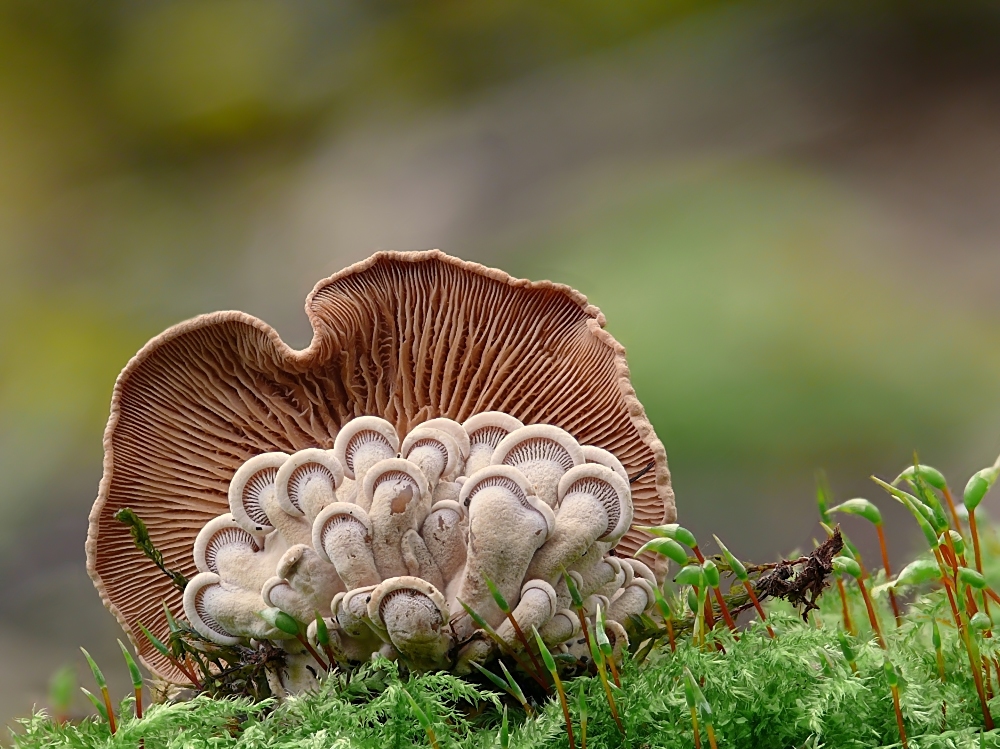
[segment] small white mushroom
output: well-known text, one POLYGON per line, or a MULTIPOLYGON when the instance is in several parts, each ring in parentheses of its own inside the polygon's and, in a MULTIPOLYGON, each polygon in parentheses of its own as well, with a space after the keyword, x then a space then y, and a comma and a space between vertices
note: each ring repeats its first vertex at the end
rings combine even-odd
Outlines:
POLYGON ((310 546, 299 544, 288 549, 278 562, 275 576, 264 585, 261 591, 262 598, 270 606, 275 606, 290 614, 299 621, 306 622, 313 621, 317 613, 325 615, 330 612, 330 602, 334 595, 345 590, 344 586, 333 565, 324 559, 310 546))
POLYGON ((443 474, 443 478, 448 479, 466 471, 466 462, 470 455, 471 445, 469 436, 463 425, 449 418, 439 417, 422 423, 417 428, 431 428, 446 432, 455 442, 459 450, 460 456, 453 471, 443 474))
POLYGON ((338 495, 341 501, 357 501, 367 510, 366 499, 360 489, 368 470, 379 461, 396 456, 399 449, 399 439, 395 429, 387 420, 373 416, 362 416, 347 422, 335 437, 334 454, 343 467, 344 475, 351 483, 345 481, 338 495))
MULTIPOLYGON (((522 632, 530 634, 533 626, 540 629, 557 613, 557 603, 556 592, 550 584, 543 580, 530 580, 522 586, 519 603, 511 612, 522 632)), ((506 617, 496 629, 496 633, 516 651, 523 649, 523 645, 519 640, 512 624, 506 617)))
POLYGON ((468 531, 468 523, 466 514, 460 502, 453 500, 442 500, 434 503, 421 528, 421 535, 444 580, 446 585, 460 573, 466 562, 466 538, 468 531))
POLYGON ((622 571, 617 559, 612 562, 613 557, 607 556, 613 544, 598 541, 588 549, 582 558, 568 568, 580 574, 580 591, 585 596, 590 594, 609 584, 622 571))
POLYGON ((655 601, 653 585, 643 577, 635 577, 632 581, 622 588, 614 597, 607 609, 608 620, 614 620, 626 625, 630 620, 630 615, 639 615, 648 609, 655 601))
POLYGON ((555 426, 543 424, 534 424, 514 430, 501 441, 491 457, 491 464, 513 466, 526 476, 534 488, 534 494, 554 509, 558 501, 557 491, 560 479, 571 468, 586 463, 581 447, 569 433, 555 426))
POLYGON ((603 586, 597 588, 592 592, 612 598, 618 590, 628 583, 633 578, 632 568, 624 564, 616 557, 609 556, 602 561, 616 571, 614 578, 603 586))
POLYGON ((452 475, 462 460, 459 447, 449 433, 442 430, 421 426, 410 432, 403 441, 401 448, 401 456, 416 464, 425 475, 432 493, 434 492, 442 476, 452 475))
POLYGON ((372 550, 376 566, 382 579, 408 575, 422 576, 419 565, 431 559, 418 532, 431 508, 431 494, 427 481, 419 467, 405 459, 394 458, 381 461, 369 469, 365 477, 362 493, 370 503, 369 516, 372 528, 372 550))
POLYGON ((448 623, 449 614, 444 597, 434 586, 421 578, 410 576, 400 576, 383 581, 372 591, 368 604, 368 618, 386 632, 392 644, 412 668, 419 670, 433 670, 448 666, 448 654, 454 643, 448 623))
MULTIPOLYGON (((511 606, 516 606, 524 576, 533 555, 551 534, 555 523, 554 515, 548 506, 533 495, 531 485, 527 478, 513 467, 498 465, 479 470, 463 485, 460 497, 469 514, 469 537, 466 566, 458 596, 462 600, 494 627, 505 617, 492 597, 486 584, 487 577, 494 583, 511 606)), ((466 636, 465 628, 471 626, 466 618, 461 623, 460 637, 466 636)))
POLYGON ((239 524, 230 512, 211 519, 200 531, 195 540, 193 555, 195 566, 201 572, 211 572, 239 586, 251 590, 258 590, 263 581, 273 573, 277 557, 263 554, 265 539, 263 535, 251 533, 239 524))
POLYGON ((290 457, 284 452, 270 452, 255 456, 246 461, 236 472, 231 480, 228 495, 230 510, 239 525, 251 533, 257 534, 270 532, 274 527, 264 508, 264 502, 274 497, 275 483, 279 467, 290 457))
POLYGON ((582 445, 582 449, 586 462, 603 465, 611 469, 618 475, 628 484, 629 477, 625 468, 615 455, 609 451, 593 445, 582 445))
POLYGON ((337 500, 337 491, 344 478, 344 470, 334 451, 315 448, 296 451, 280 466, 275 480, 277 501, 286 514, 296 517, 304 516, 310 524, 323 508, 337 500))
POLYGON ((655 574, 645 563, 638 559, 630 557, 624 557, 620 560, 624 568, 626 566, 632 570, 632 577, 640 577, 644 579, 651 585, 655 587, 658 583, 655 574))
POLYGON ((546 645, 552 645, 564 642, 570 638, 579 636, 582 631, 579 618, 576 612, 568 608, 562 608, 545 624, 539 629, 539 633, 546 645))
POLYGON ((360 506, 350 503, 336 502, 323 509, 313 523, 313 547, 321 557, 334 565, 339 576, 348 590, 377 584, 381 579, 375 564, 372 548, 372 527, 368 515, 360 506))
POLYGON ((337 594, 331 602, 331 611, 337 620, 339 626, 347 634, 354 637, 360 637, 373 631, 368 616, 367 604, 374 585, 353 589, 341 594, 337 594))
POLYGON ((536 553, 528 570, 529 577, 551 580, 563 569, 575 563, 598 541, 614 543, 628 530, 632 519, 632 506, 628 484, 611 469, 599 464, 584 464, 575 467, 565 473, 559 483, 557 493, 559 502, 554 533, 536 553))
POLYGON ((467 434, 470 441, 470 451, 466 463, 465 475, 471 475, 477 471, 490 465, 491 458, 496 448, 505 437, 515 430, 524 426, 522 422, 514 417, 500 411, 490 411, 476 414, 467 419, 462 425, 467 434))
POLYGON ((259 592, 225 585, 219 575, 211 572, 201 572, 189 580, 184 592, 183 605, 185 615, 195 630, 204 637, 219 644, 232 646, 240 643, 243 638, 270 639, 283 639, 288 637, 266 623, 258 614, 265 606, 259 592))

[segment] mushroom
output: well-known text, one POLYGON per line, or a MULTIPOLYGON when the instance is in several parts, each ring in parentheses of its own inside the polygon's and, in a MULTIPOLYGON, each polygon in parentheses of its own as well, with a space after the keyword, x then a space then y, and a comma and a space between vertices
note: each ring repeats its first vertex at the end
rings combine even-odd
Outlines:
POLYGON ((367 510, 366 499, 360 489, 368 470, 379 461, 397 456, 399 446, 399 440, 395 428, 386 420, 373 416, 362 416, 349 421, 337 435, 334 445, 334 454, 343 467, 344 476, 352 482, 344 484, 341 494, 342 501, 357 501, 367 510))
POLYGON ((442 476, 452 475, 464 460, 456 441, 445 431, 424 426, 420 426, 409 433, 404 440, 401 449, 401 456, 417 465, 423 473, 429 485, 430 491, 434 492, 442 476))
MULTIPOLYGON (((478 412, 503 411, 524 424, 552 424, 568 431, 582 442, 612 451, 632 476, 653 465, 631 488, 637 522, 652 526, 675 517, 665 453, 631 387, 623 348, 603 329, 605 318, 576 291, 550 282, 533 283, 434 251, 406 253, 382 252, 317 284, 306 305, 314 336, 308 349, 293 352, 266 323, 240 312, 213 313, 179 324, 151 341, 130 361, 116 383, 105 440, 104 475, 91 517, 87 546, 88 569, 106 604, 129 632, 144 661, 159 675, 175 681, 183 677, 137 630, 140 620, 162 639, 168 631, 161 603, 178 610, 182 594, 133 544, 127 528, 114 519, 117 511, 128 506, 144 521, 167 566, 191 577, 195 572, 191 554, 197 533, 204 524, 227 510, 227 486, 240 465, 257 454, 334 447, 335 437, 364 414, 386 420, 399 435, 441 416, 465 424, 478 412)), ((624 555, 635 551, 645 538, 633 530, 620 543, 624 555)), ((357 496, 357 484, 346 479, 337 492, 341 501, 357 496)))
POLYGON ((533 424, 516 430, 507 435, 496 448, 490 462, 495 465, 507 465, 515 467, 531 481, 536 495, 553 509, 558 502, 557 491, 560 479, 568 470, 585 462, 581 447, 571 435, 558 427, 545 424, 533 424))
POLYGON ((448 655, 454 643, 448 624, 449 616, 444 597, 433 585, 418 577, 410 576, 400 576, 383 581, 371 592, 368 602, 368 618, 387 634, 391 643, 412 668, 423 671, 440 669, 448 666, 448 655))
MULTIPOLYGON (((530 632, 533 627, 541 629, 557 612, 557 594, 550 584, 543 580, 530 580, 521 587, 520 599, 512 614, 522 632, 530 632)), ((505 619, 496 629, 496 633, 515 651, 523 648, 509 619, 505 619)))
POLYGON ((231 512, 216 517, 205 525, 196 537, 193 552, 194 563, 199 572, 212 572, 251 590, 259 590, 264 580, 272 574, 277 557, 273 554, 264 554, 265 537, 249 532, 237 522, 231 512))
POLYGON ((285 452, 269 452, 252 457, 239 467, 229 485, 228 496, 230 510, 237 523, 250 533, 267 533, 274 528, 272 521, 265 508, 265 504, 269 504, 275 496, 275 482, 279 467, 290 457, 285 452))
POLYGON ((278 562, 274 576, 265 583, 261 590, 261 597, 270 606, 275 606, 290 614, 299 621, 307 623, 314 620, 317 614, 326 615, 330 610, 330 602, 335 594, 344 590, 344 586, 333 565, 314 550, 312 546, 298 544, 288 549, 278 562))
POLYGON ((216 643, 229 646, 239 644, 243 638, 270 639, 283 639, 287 636, 266 623, 258 614, 265 607, 259 592, 225 585, 218 574, 210 572, 201 572, 189 580, 184 592, 183 605, 184 611, 192 626, 199 634, 216 643))
POLYGON ((304 517, 311 524, 322 509, 337 500, 337 491, 344 478, 344 470, 334 451, 315 448, 310 448, 293 453, 281 466, 275 478, 276 496, 278 504, 284 512, 293 517, 304 517))
POLYGON ((562 608, 557 611, 549 621, 539 628, 539 633, 545 643, 551 646, 579 636, 582 632, 579 618, 576 612, 567 608, 562 608))
POLYGON ((417 465, 405 459, 394 458, 380 461, 370 468, 365 477, 362 494, 370 505, 369 517, 372 525, 372 548, 374 561, 382 579, 408 575, 419 576, 441 585, 441 576, 418 532, 431 508, 431 494, 426 478, 417 465))
MULTIPOLYGON (((511 606, 516 606, 525 573, 535 552, 549 537, 556 523, 550 507, 533 495, 529 480, 514 467, 497 465, 477 471, 462 487, 461 504, 467 506, 469 515, 469 536, 466 565, 458 596, 492 626, 497 626, 504 616, 489 591, 485 580, 491 580, 511 606)), ((465 636, 469 622, 463 618, 461 635, 465 636)))
POLYGON ((441 500, 434 503, 422 526, 420 534, 441 574, 446 586, 460 573, 466 562, 466 539, 468 532, 467 516, 460 502, 453 500, 441 500))
POLYGON ((438 417, 429 420, 420 424, 418 428, 427 428, 440 430, 448 434, 455 442, 460 454, 459 459, 451 472, 446 473, 442 476, 447 479, 465 471, 466 462, 470 454, 471 446, 469 434, 462 425, 450 418, 438 417))
POLYGON ((514 417, 499 411, 488 411, 473 415, 463 423, 463 427, 467 433, 470 441, 470 452, 466 464, 466 472, 469 476, 476 471, 489 465, 495 449, 506 436, 515 430, 525 426, 522 422, 514 417))
POLYGON ((599 464, 611 469, 628 484, 629 482, 629 477, 624 467, 618 459, 609 451, 594 445, 582 445, 581 448, 586 462, 592 464, 599 464))
POLYGON ((618 591, 608 607, 607 612, 608 619, 617 621, 627 625, 631 616, 640 614, 650 607, 655 600, 654 591, 654 585, 642 577, 636 577, 618 591))
POLYGON ((559 482, 557 492, 558 502, 555 529, 551 537, 536 553, 528 570, 529 577, 551 580, 563 569, 578 561, 596 541, 615 543, 630 526, 632 518, 632 506, 627 482, 621 478, 611 469, 599 464, 584 464, 575 467, 565 473, 559 482))
POLYGON ((226 513, 207 523, 196 537, 193 556, 195 565, 199 572, 186 586, 183 606, 185 615, 199 633, 221 644, 235 644, 242 637, 257 636, 273 630, 255 615, 265 606, 260 593, 262 587, 272 575, 282 546, 265 548, 265 539, 249 532, 236 521, 232 514, 226 513))
POLYGON ((368 515, 359 505, 343 502, 336 502, 325 507, 316 518, 313 524, 312 544, 321 557, 333 564, 339 576, 348 590, 377 584, 381 580, 372 551, 372 525, 368 515))

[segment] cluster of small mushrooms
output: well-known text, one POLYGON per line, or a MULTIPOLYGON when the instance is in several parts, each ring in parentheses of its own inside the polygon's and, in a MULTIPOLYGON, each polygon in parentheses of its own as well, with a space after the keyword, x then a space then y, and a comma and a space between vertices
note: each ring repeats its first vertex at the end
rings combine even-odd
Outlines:
POLYGON ((628 642, 623 624, 653 604, 654 573, 641 561, 609 554, 630 526, 634 512, 625 468, 608 450, 581 445, 565 431, 552 425, 528 425, 502 412, 485 412, 460 423, 446 418, 431 419, 410 431, 400 443, 393 425, 377 416, 355 417, 339 432, 332 450, 309 448, 294 453, 270 452, 252 457, 237 470, 229 489, 230 512, 208 522, 197 536, 193 558, 199 572, 185 588, 184 613, 195 628, 208 639, 230 646, 248 638, 286 642, 292 664, 302 646, 259 614, 266 607, 274 607, 315 628, 317 614, 325 617, 333 653, 342 665, 361 662, 380 652, 418 670, 453 669, 463 674, 494 655, 495 644, 481 632, 459 602, 475 610, 515 652, 521 647, 513 628, 487 588, 490 580, 503 595, 522 631, 537 629, 551 648, 587 654, 563 572, 573 577, 591 615, 602 606, 614 642, 628 642))
POLYGON ((656 525, 676 518, 665 452, 631 387, 624 349, 604 328, 604 317, 580 292, 549 281, 530 282, 435 251, 381 252, 318 283, 305 304, 314 333, 309 348, 293 351, 268 324, 241 312, 218 312, 180 323, 153 339, 127 364, 116 384, 105 439, 104 477, 90 518, 87 567, 98 589, 151 670, 171 683, 185 683, 185 675, 142 635, 145 628, 164 640, 170 631, 164 608, 183 614, 204 638, 224 644, 270 641, 287 651, 283 686, 294 691, 310 683, 308 638, 325 621, 334 658, 347 667, 381 652, 416 670, 443 669, 465 672, 496 655, 493 640, 481 632, 461 604, 466 604, 516 650, 522 646, 488 588, 487 580, 501 592, 523 632, 535 627, 552 649, 584 655, 566 581, 569 575, 585 597, 585 613, 605 612, 611 639, 624 648, 630 617, 652 604, 653 570, 631 556, 646 539, 634 525, 656 525), (165 567, 190 579, 183 592, 136 545, 117 514, 126 507, 143 521, 165 567), (299 640, 273 626, 286 615, 313 629, 299 640))

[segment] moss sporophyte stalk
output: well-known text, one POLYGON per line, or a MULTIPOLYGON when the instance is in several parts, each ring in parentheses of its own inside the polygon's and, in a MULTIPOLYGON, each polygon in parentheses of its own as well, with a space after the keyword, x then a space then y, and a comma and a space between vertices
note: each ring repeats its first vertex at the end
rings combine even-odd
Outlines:
POLYGON ((12 742, 23 749, 50 747, 378 747, 747 747, 1000 746, 990 708, 1000 690, 1000 662, 990 609, 999 611, 1000 545, 980 506, 1000 470, 1000 461, 972 476, 963 495, 966 525, 942 472, 918 462, 878 486, 910 511, 928 550, 892 577, 881 509, 871 498, 836 502, 822 479, 815 500, 828 538, 804 555, 763 564, 744 562, 716 537, 711 549, 676 521, 666 454, 631 387, 623 348, 603 329, 604 317, 580 293, 559 284, 527 282, 435 252, 379 254, 318 284, 306 307, 316 334, 309 349, 292 352, 265 323, 241 313, 218 313, 180 324, 150 342, 128 365, 116 384, 105 442, 108 457, 87 543, 89 571, 138 652, 121 645, 133 692, 117 704, 97 663, 85 653, 99 696, 83 688, 95 714, 71 720, 66 674, 52 681, 54 719, 42 711, 21 722, 12 742), (882 568, 872 573, 832 517, 843 514, 867 519, 880 545, 882 568), (153 672, 145 684, 138 663, 153 672))

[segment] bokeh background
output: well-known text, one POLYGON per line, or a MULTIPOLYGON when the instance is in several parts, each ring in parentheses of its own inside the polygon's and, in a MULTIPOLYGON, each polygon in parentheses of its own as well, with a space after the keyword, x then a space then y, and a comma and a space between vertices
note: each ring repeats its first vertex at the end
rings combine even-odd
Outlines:
MULTIPOLYGON (((378 249, 438 248, 524 276, 569 282, 605 311, 611 332, 627 345, 636 388, 668 450, 681 519, 699 534, 718 533, 742 556, 768 560, 818 537, 813 500, 815 471, 825 467, 836 497, 869 496, 889 515, 891 547, 900 556, 915 548, 914 527, 873 489, 868 474, 892 476, 918 453, 959 485, 1000 453, 1000 17, 992 2, 771 2, 532 0, 325 2, 318 0, 1 1, 0 13, 0 722, 45 704, 47 679, 63 663, 83 669, 77 646, 90 648, 123 695, 125 670, 116 666, 118 629, 86 577, 83 548, 87 515, 101 475, 101 439, 114 378, 133 352, 165 326, 203 312, 237 307, 264 318, 296 347, 310 340, 302 300, 316 281, 378 249)), ((848 524, 869 550, 865 528, 848 524)))

